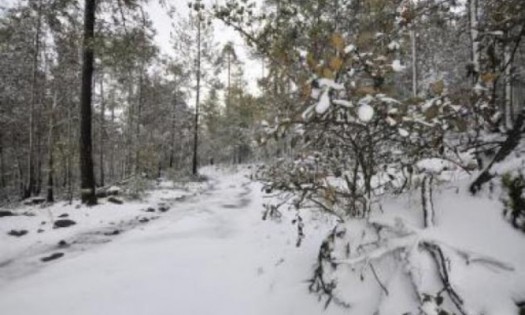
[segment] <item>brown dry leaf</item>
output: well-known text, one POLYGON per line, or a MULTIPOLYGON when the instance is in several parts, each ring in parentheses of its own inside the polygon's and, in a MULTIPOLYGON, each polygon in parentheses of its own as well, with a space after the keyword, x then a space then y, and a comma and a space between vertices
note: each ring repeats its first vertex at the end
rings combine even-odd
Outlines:
POLYGON ((336 72, 340 70, 343 64, 343 60, 340 58, 336 56, 332 58, 331 59, 329 63, 330 68, 336 72))
POLYGON ((427 120, 431 120, 437 117, 439 113, 439 107, 435 105, 430 106, 425 112, 426 121, 427 120))
POLYGON ((443 93, 444 89, 444 84, 443 80, 440 80, 435 82, 430 85, 432 92, 436 95, 440 95, 443 93))
POLYGON ((335 73, 329 68, 324 68, 322 71, 322 77, 329 79, 335 79, 335 73))
POLYGON ((374 93, 375 95, 375 91, 374 87, 370 86, 360 86, 355 90, 355 94, 359 96, 365 96, 369 94, 373 95, 374 93))
POLYGON ((335 33, 331 36, 330 41, 331 44, 337 51, 342 52, 343 52, 345 47, 345 43, 343 38, 340 33, 335 33))
POLYGON ((496 77, 497 76, 493 73, 491 72, 488 72, 481 74, 480 78, 482 82, 486 83, 484 84, 489 84, 495 81, 496 77))
POLYGON ((312 53, 308 53, 306 58, 307 64, 311 70, 315 69, 317 65, 317 63, 313 54, 312 53))
POLYGON ((301 94, 302 92, 302 99, 305 100, 309 99, 312 93, 312 88, 311 84, 305 83, 304 85, 303 83, 301 94))

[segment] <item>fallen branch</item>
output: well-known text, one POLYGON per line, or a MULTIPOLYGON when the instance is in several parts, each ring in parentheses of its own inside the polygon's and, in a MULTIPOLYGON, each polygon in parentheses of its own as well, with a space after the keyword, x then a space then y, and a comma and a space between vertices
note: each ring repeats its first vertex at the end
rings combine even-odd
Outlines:
POLYGON ((508 132, 506 140, 502 143, 500 148, 494 157, 491 161, 479 175, 476 179, 470 186, 470 192, 475 195, 481 188, 484 184, 491 180, 495 176, 490 171, 493 165, 502 161, 510 154, 511 154, 521 141, 523 125, 525 120, 525 109, 520 112, 512 129, 508 132))

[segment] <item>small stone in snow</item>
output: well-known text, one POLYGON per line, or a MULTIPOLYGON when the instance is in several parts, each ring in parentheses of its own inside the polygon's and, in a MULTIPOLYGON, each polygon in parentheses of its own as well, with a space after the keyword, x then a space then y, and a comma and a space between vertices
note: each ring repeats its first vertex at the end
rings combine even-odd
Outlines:
POLYGON ((170 208, 171 207, 167 206, 163 205, 165 206, 159 206, 158 210, 161 212, 167 212, 170 208))
POLYGON ((155 212, 155 209, 152 207, 148 207, 146 210, 146 212, 155 212))
POLYGON ((139 219, 140 224, 141 223, 145 223, 149 222, 149 219, 147 218, 143 218, 139 219))
POLYGON ((58 216, 60 218, 64 218, 70 216, 66 213, 64 213, 58 216))
POLYGON ((120 231, 119 230, 115 230, 111 232, 107 232, 103 234, 107 236, 112 236, 119 235, 120 233, 120 231))
POLYGON ((26 230, 12 230, 8 232, 8 235, 18 237, 20 237, 25 235, 29 232, 26 230))
POLYGON ((52 255, 45 257, 41 258, 42 263, 43 262, 47 262, 60 258, 64 256, 64 253, 59 253, 53 253, 52 255))
POLYGON ((64 248, 65 247, 69 247, 69 244, 64 240, 62 240, 58 242, 58 247, 64 248))
POLYGON ((55 221, 54 226, 54 228, 65 228, 76 224, 76 222, 72 220, 68 219, 63 219, 55 221))

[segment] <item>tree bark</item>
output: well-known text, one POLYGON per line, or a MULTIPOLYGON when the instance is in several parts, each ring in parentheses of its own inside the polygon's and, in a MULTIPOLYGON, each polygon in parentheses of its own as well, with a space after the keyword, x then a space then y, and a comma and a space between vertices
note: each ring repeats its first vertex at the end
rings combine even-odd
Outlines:
POLYGON ((173 104, 172 108, 171 127, 171 134, 169 164, 169 168, 173 168, 174 164, 175 154, 176 124, 176 119, 177 97, 177 84, 175 80, 174 95, 173 104))
POLYGON ((417 36, 414 24, 411 29, 410 32, 411 43, 412 61, 412 92, 414 97, 417 97, 418 91, 418 82, 417 55, 417 36))
POLYGON ((0 188, 5 188, 6 184, 5 174, 4 155, 3 144, 3 140, 2 133, 0 133, 0 188))
POLYGON ((54 192, 53 188, 54 184, 54 157, 53 153, 54 143, 54 111, 57 104, 57 90, 55 93, 53 101, 49 115, 48 146, 48 172, 47 187, 47 191, 46 202, 54 202, 54 192))
POLYGON ((39 0, 37 11, 37 19, 33 57, 33 69, 31 85, 31 94, 29 116, 29 138, 27 174, 27 180, 23 198, 29 198, 35 192, 35 169, 34 160, 35 156, 34 151, 35 121, 35 110, 37 98, 38 70, 40 47, 41 25, 41 20, 42 0, 39 0))
POLYGON ((95 184, 93 167, 92 144, 92 82, 94 66, 94 28, 95 18, 96 0, 85 0, 84 19, 83 59, 82 72, 81 100, 80 105, 80 144, 79 148, 81 183, 81 202, 88 205, 94 205, 98 202, 95 192, 95 184))
POLYGON ((198 26, 197 43, 198 47, 197 64, 197 75, 196 98, 195 118, 194 123, 194 136, 193 151, 192 170, 192 174, 196 176, 198 169, 198 131, 199 113, 200 91, 201 69, 200 70, 201 64, 201 28, 200 13, 197 18, 198 20, 198 26))
POLYGON ((504 62, 506 66, 505 69, 505 100, 505 126, 509 131, 512 127, 513 119, 513 114, 512 91, 512 60, 510 43, 506 43, 504 50, 504 62))
POLYGON ((486 182, 490 181, 494 176, 490 171, 493 165, 502 161, 509 155, 513 152, 514 149, 518 146, 520 142, 522 137, 523 127, 525 120, 525 109, 520 112, 517 118, 513 128, 508 133, 506 139, 492 160, 485 168, 476 179, 470 186, 470 191, 472 194, 476 194, 486 182))
POLYGON ((99 172, 100 170, 99 177, 100 185, 102 188, 105 184, 104 160, 104 154, 105 120, 105 107, 104 90, 104 86, 103 79, 104 81, 104 76, 102 71, 100 71, 100 97, 101 101, 100 124, 100 136, 99 151, 100 149, 99 156, 99 172))
POLYGON ((473 79, 474 77, 474 83, 476 83, 479 77, 480 69, 480 60, 479 41, 478 37, 479 35, 478 4, 478 0, 469 0, 469 6, 470 28, 471 46, 471 50, 472 62, 474 74, 473 79))

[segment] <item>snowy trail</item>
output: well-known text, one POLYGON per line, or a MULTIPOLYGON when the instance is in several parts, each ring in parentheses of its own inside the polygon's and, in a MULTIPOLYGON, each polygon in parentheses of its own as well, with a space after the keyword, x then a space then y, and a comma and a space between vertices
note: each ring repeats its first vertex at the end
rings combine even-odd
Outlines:
MULTIPOLYGON (((85 252, 58 260, 34 273, 14 279, 0 286, 0 313, 8 315, 51 314, 110 314, 115 315, 154 314, 323 314, 323 305, 310 295, 304 282, 311 273, 310 269, 325 231, 319 224, 318 231, 310 230, 301 248, 295 248, 295 230, 285 218, 281 223, 261 221, 262 198, 258 184, 252 182, 240 173, 223 174, 211 172, 212 188, 202 194, 174 205, 171 210, 155 220, 115 237, 112 242, 91 248, 85 252)), ((324 314, 343 314, 345 310, 330 307, 324 314)))

